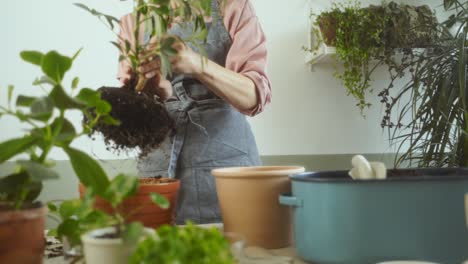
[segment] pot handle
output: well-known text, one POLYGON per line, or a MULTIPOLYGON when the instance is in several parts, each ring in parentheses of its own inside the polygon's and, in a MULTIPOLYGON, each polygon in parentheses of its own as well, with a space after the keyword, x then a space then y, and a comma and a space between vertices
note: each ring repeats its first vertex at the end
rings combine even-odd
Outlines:
POLYGON ((468 193, 466 194, 465 195, 465 210, 466 222, 468 228, 468 193))
POLYGON ((294 207, 302 207, 302 199, 293 196, 289 193, 287 194, 283 194, 279 196, 279 203, 283 205, 294 207))

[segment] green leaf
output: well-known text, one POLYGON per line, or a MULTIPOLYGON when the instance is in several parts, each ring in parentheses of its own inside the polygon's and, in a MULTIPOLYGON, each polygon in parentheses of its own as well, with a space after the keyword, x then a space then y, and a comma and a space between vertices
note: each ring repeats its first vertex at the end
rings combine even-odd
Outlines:
POLYGON ((30 114, 32 118, 42 121, 46 121, 52 116, 54 107, 54 102, 48 97, 40 97, 42 98, 37 98, 31 105, 31 114, 30 114))
POLYGON ((37 51, 22 51, 20 54, 20 56, 23 60, 32 64, 40 66, 42 65, 42 61, 44 56, 41 52, 37 51))
POLYGON ((170 203, 168 199, 161 195, 157 193, 151 193, 150 196, 151 200, 157 205, 161 208, 163 209, 167 209, 170 207, 170 203))
POLYGON ((97 103, 97 102, 101 100, 101 97, 100 92, 94 90, 89 88, 82 88, 76 97, 76 99, 77 99, 85 104, 86 104, 87 107, 95 107, 97 103))
POLYGON ((100 91, 96 91, 88 88, 83 88, 77 96, 76 98, 87 105, 88 107, 92 108, 96 108, 96 113, 102 115, 108 114, 110 112, 112 108, 110 104, 106 101, 101 99, 100 91))
POLYGON ((122 49, 121 45, 117 42, 113 41, 109 42, 114 46, 120 51, 122 52, 120 53, 124 53, 122 51, 122 49))
POLYGON ((137 192, 138 188, 138 178, 136 177, 127 176, 123 174, 119 174, 111 181, 105 192, 104 198, 111 203, 114 208, 121 204, 125 199, 133 195, 137 192))
POLYGON ((445 10, 449 10, 453 5, 455 2, 455 0, 445 0, 443 1, 445 10))
POLYGON ((16 163, 22 167, 31 177, 32 182, 33 181, 38 182, 45 180, 54 179, 58 179, 59 175, 53 170, 44 166, 43 164, 37 162, 24 160, 20 160, 16 162, 16 163))
POLYGON ((52 237, 58 237, 58 233, 57 229, 49 229, 47 233, 47 236, 52 237))
POLYGON ((18 172, 20 173, 15 173, 2 178, 0 178, 0 193, 5 194, 11 195, 12 194, 19 193, 21 188, 21 187, 25 185, 29 179, 29 175, 27 173, 23 172, 18 172))
POLYGON ((59 83, 62 81, 65 74, 72 66, 72 59, 68 57, 62 55, 55 51, 50 51, 43 57, 42 62, 42 71, 49 77, 57 83, 59 83))
POLYGON ((55 213, 53 212, 58 212, 58 208, 54 203, 50 202, 48 203, 47 204, 48 208, 49 212, 55 213))
POLYGON ((67 200, 61 203, 59 210, 59 213, 62 219, 66 219, 78 214, 78 210, 81 209, 82 204, 81 201, 82 200, 76 199, 72 200, 67 200))
MULTIPOLYGON (((62 125, 62 127, 57 136, 56 139, 57 140, 56 145, 58 144, 62 144, 69 145, 73 140, 76 136, 76 131, 74 126, 68 119, 64 119, 62 125)), ((52 132, 53 131, 55 131, 60 121, 58 116, 51 125, 52 132)))
POLYGON ((79 55, 83 49, 84 48, 81 48, 76 52, 75 53, 72 57, 71 60, 74 61, 79 55))
POLYGON ((105 115, 107 116, 104 116, 101 120, 104 124, 118 126, 122 123, 118 120, 109 115, 105 115))
POLYGON ((0 143, 0 163, 2 163, 6 161, 12 157, 23 152, 24 152, 34 145, 37 141, 36 137, 30 136, 24 136, 26 137, 13 139, 0 143))
POLYGON ((56 85, 50 93, 49 96, 57 107, 62 110, 67 109, 81 109, 85 107, 87 106, 76 100, 75 100, 67 94, 65 92, 62 86, 60 85, 56 85))
POLYGON ((125 229, 122 235, 122 236, 124 243, 133 244, 135 244, 143 234, 144 228, 144 227, 141 223, 137 222, 133 222, 129 224, 127 224, 125 229))
POLYGON ((56 82, 47 76, 42 76, 41 78, 37 78, 33 83, 33 85, 38 86, 42 85, 43 84, 48 84, 54 86, 56 85, 56 82))
POLYGON ((79 81, 79 77, 75 77, 72 81, 71 87, 72 89, 76 89, 78 87, 79 81))
POLYGON ((95 160, 90 157, 85 153, 79 150, 68 147, 63 149, 68 155, 72 164, 73 169, 82 183, 87 187, 91 187, 95 190, 97 195, 103 196, 108 185, 109 185, 109 181, 106 174, 102 168, 95 160))
POLYGON ((9 85, 8 88, 8 104, 12 103, 11 102, 12 97, 13 93, 14 87, 13 85, 9 85))
POLYGON ((37 97, 33 97, 21 95, 20 94, 17 98, 16 102, 16 106, 26 107, 30 107, 34 101, 38 99, 37 97))
POLYGON ((59 226, 57 229, 57 236, 60 238, 66 237, 68 241, 71 245, 76 245, 80 244, 81 240, 80 238, 81 232, 79 221, 74 219, 65 219, 59 226))
POLYGON ((112 106, 107 101, 103 100, 98 100, 96 104, 96 113, 101 115, 105 115, 111 112, 112 106))

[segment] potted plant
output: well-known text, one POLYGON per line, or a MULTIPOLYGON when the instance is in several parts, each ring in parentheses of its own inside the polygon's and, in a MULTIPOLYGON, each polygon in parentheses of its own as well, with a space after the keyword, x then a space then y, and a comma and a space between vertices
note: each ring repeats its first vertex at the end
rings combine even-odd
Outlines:
POLYGON ((399 155, 395 161, 395 166, 442 167, 468 166, 467 114, 466 95, 467 84, 466 72, 468 53, 467 49, 468 15, 466 11, 468 5, 467 1, 449 0, 444 0, 443 4, 446 11, 451 13, 448 19, 438 24, 436 29, 440 37, 437 42, 430 44, 426 52, 415 52, 409 51, 403 64, 395 64, 390 67, 391 79, 387 88, 379 94, 385 107, 385 114, 382 120, 382 127, 388 128, 391 141, 398 146, 399 155), (405 76, 409 79, 402 87, 395 87, 394 82, 405 76))
MULTIPOLYGON (((154 229, 144 228, 143 224, 139 222, 131 221, 132 212, 128 212, 125 208, 124 201, 137 193, 138 187, 138 178, 120 174, 111 180, 109 185, 102 187, 105 188, 104 195, 100 196, 109 204, 112 213, 107 213, 93 207, 95 194, 92 188, 88 188, 86 194, 80 199, 62 202, 58 208, 55 204, 49 204, 50 210, 61 222, 57 229, 51 231, 48 235, 53 235, 59 238, 64 242, 67 243, 75 256, 75 261, 81 257, 81 245, 83 248, 86 263, 128 263, 128 259, 135 248, 139 240, 143 237, 154 233, 154 229)), ((164 210, 169 208, 169 201, 162 196, 156 193, 151 193, 150 197, 152 202, 157 206, 164 210)), ((134 206, 134 211, 138 210, 138 206, 134 206)))
POLYGON ((315 29, 313 33, 318 42, 308 51, 316 53, 323 41, 326 45, 336 47, 336 57, 343 62, 344 70, 335 72, 335 77, 342 81, 349 95, 354 97, 361 112, 371 105, 366 98, 368 93, 372 92, 371 86, 372 82, 371 76, 380 65, 390 65, 394 64, 399 49, 420 48, 434 42, 437 37, 436 25, 437 21, 429 6, 412 6, 391 2, 376 6, 362 8, 360 2, 351 2, 349 3, 334 3, 331 9, 318 15, 313 14, 315 29))
POLYGON ((158 146, 169 135, 173 128, 173 123, 159 97, 155 96, 153 87, 139 70, 139 66, 144 62, 151 59, 160 60, 161 73, 156 75, 157 82, 172 75, 171 58, 178 52, 172 47, 178 37, 169 34, 169 29, 175 24, 182 24, 188 22, 194 22, 193 34, 187 39, 181 40, 196 46, 203 55, 203 44, 206 40, 208 31, 203 18, 211 15, 211 0, 167 0, 163 1, 151 0, 133 0, 134 4, 132 15, 135 22, 133 36, 137 36, 132 44, 118 34, 118 19, 110 15, 104 14, 82 4, 75 4, 79 7, 96 16, 106 24, 118 38, 118 42, 111 42, 121 53, 119 60, 126 60, 130 66, 134 77, 122 89, 116 88, 102 87, 102 97, 112 105, 112 116, 122 122, 118 127, 110 127, 104 123, 98 123, 94 131, 102 133, 106 141, 116 149, 127 148, 140 148, 142 157, 158 146), (139 37, 143 35, 143 40, 139 37))
POLYGON ((139 264, 140 263, 182 263, 205 264, 217 263, 220 264, 230 264, 237 263, 234 258, 230 250, 230 245, 221 232, 215 228, 208 229, 195 226, 189 222, 185 227, 165 226, 158 229, 156 234, 150 235, 140 242, 131 257, 129 263, 139 264))
MULTIPOLYGON (((180 180, 165 178, 155 177, 153 178, 138 178, 139 182, 136 193, 131 196, 124 199, 119 207, 119 210, 122 214, 127 216, 128 221, 137 221, 142 223, 147 227, 156 228, 165 224, 175 224, 175 211, 180 184, 180 180), (162 209, 153 203, 151 197, 155 192, 169 201, 168 208, 162 209)), ((115 208, 105 197, 97 196, 93 206, 98 209, 110 214, 115 213, 115 208)), ((84 197, 87 188, 81 183, 79 186, 80 197, 84 197)))
POLYGON ((16 169, 0 179, 0 263, 41 263, 44 246, 44 216, 47 210, 41 203, 36 200, 42 189, 42 181, 59 177, 53 169, 54 163, 47 158, 53 148, 60 148, 68 155, 76 174, 85 185, 91 187, 99 194, 103 194, 103 186, 108 185, 108 180, 100 165, 85 153, 71 146, 73 140, 90 132, 95 122, 118 123, 109 115, 110 105, 106 102, 100 99, 99 93, 87 88, 77 90, 79 79, 74 77, 70 88, 76 92, 77 96, 71 96, 64 87, 63 80, 66 73, 71 67, 79 52, 72 57, 64 56, 55 51, 51 51, 44 54, 37 51, 23 51, 20 56, 25 61, 40 67, 44 75, 32 84, 42 87, 45 92, 44 96, 34 97, 27 95, 18 95, 13 107, 13 86, 8 87, 8 105, 0 107, 0 116, 12 116, 28 126, 23 134, 16 138, 0 143, 0 163, 6 162, 10 159, 20 155, 16 161, 16 169), (95 108, 93 121, 84 126, 79 132, 66 116, 67 110, 77 110, 87 115, 89 108, 95 108))

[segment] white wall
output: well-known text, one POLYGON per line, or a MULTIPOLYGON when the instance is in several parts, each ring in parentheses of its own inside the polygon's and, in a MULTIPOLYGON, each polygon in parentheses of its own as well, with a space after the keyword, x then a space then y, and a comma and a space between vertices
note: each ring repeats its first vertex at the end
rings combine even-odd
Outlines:
MULTIPOLYGON (((307 43, 308 17, 311 5, 317 12, 331 5, 329 0, 310 1, 306 0, 252 0, 269 42, 269 72, 273 86, 273 102, 264 113, 250 120, 262 155, 311 154, 362 153, 380 153, 393 152, 387 143, 385 131, 380 128, 381 109, 377 99, 373 98, 375 105, 371 110, 366 112, 367 118, 363 120, 352 98, 345 95, 345 89, 332 77, 333 66, 319 66, 314 73, 304 64, 304 53, 300 48, 307 43)), ((16 0, 0 2, 0 59, 0 102, 3 106, 6 102, 6 85, 15 84, 19 92, 33 94, 40 92, 39 88, 30 85, 34 78, 39 75, 39 71, 32 66, 22 62, 18 55, 21 50, 32 49, 43 51, 54 49, 65 54, 71 55, 82 46, 84 50, 75 64, 69 78, 79 75, 82 80, 81 84, 90 87, 97 88, 103 85, 116 86, 117 50, 107 42, 114 39, 113 35, 93 17, 73 6, 71 0, 16 0)), ((96 1, 81 0, 81 2, 119 17, 130 10, 132 1, 104 0, 96 1)), ((104 159, 123 158, 127 155, 116 155, 107 151, 101 140, 94 141, 84 138, 75 143, 79 148, 95 154, 97 158, 104 159)), ((21 126, 9 118, 1 118, 0 123, 0 140, 13 137, 20 132, 21 126)), ((379 73, 376 77, 375 89, 379 90, 384 84, 385 74, 379 73)), ((65 159, 63 153, 53 153, 53 159, 65 159)), ((79 125, 80 116, 70 116, 79 125)), ((377 3, 381 1, 363 1, 364 5, 368 3, 377 3)), ((432 0, 429 2, 439 4, 440 0, 432 0)), ((130 158, 136 154, 130 153, 130 158)))

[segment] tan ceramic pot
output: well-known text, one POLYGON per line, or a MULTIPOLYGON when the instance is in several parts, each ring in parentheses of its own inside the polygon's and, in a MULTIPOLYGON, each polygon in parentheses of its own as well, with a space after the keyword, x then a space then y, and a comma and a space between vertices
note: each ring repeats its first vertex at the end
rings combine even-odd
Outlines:
POLYGON ((240 234, 245 236, 247 245, 252 246, 257 246, 269 249, 282 248, 289 246, 292 240, 292 222, 290 209, 279 204, 278 200, 279 194, 291 192, 291 186, 288 176, 292 174, 304 172, 304 167, 288 166, 274 166, 270 167, 247 167, 216 169, 211 172, 215 176, 218 196, 224 224, 224 232, 240 234))
MULTIPOLYGON (((157 228, 165 224, 175 224, 175 210, 177 202, 178 192, 180 185, 180 180, 163 178, 161 183, 152 183, 145 178, 141 178, 140 181, 137 193, 123 202, 122 207, 123 214, 128 217, 126 220, 130 222, 135 221, 141 222, 144 226, 152 228, 157 228), (171 206, 167 209, 162 209, 152 202, 150 196, 151 193, 156 193, 160 194, 169 200, 171 206)), ((112 208, 110 204, 99 197, 96 197, 95 206, 97 208, 108 213, 112 213, 112 208)), ((80 182, 79 186, 80 198, 84 195, 86 189, 80 182)))
POLYGON ((42 263, 44 248, 44 230, 45 216, 47 212, 46 207, 42 206, 36 208, 26 209, 16 211, 10 210, 2 210, 0 205, 0 263, 6 263, 29 264, 42 263))

